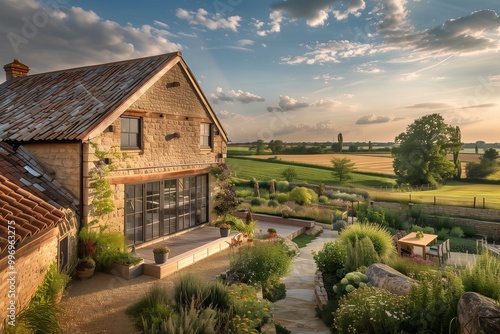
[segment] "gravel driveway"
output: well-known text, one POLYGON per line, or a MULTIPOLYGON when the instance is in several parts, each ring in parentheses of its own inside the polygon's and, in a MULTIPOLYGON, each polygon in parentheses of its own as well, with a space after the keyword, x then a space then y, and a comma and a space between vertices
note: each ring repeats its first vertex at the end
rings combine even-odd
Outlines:
POLYGON ((125 309, 146 294, 152 285, 161 284, 167 287, 169 291, 173 291, 174 282, 181 276, 187 273, 193 273, 210 282, 219 274, 229 268, 231 250, 228 249, 213 255, 161 280, 143 275, 132 280, 124 280, 98 271, 91 280, 81 281, 74 280, 70 283, 60 305, 61 310, 60 321, 64 333, 72 334, 91 333, 102 333, 139 334, 139 332, 125 313, 125 309))

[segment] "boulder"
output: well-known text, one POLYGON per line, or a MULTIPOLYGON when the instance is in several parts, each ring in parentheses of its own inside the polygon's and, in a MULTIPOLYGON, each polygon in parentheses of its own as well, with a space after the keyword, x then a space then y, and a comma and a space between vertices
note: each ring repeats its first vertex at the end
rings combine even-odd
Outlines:
POLYGON ((418 284, 418 282, 406 276, 392 268, 384 264, 376 263, 378 264, 373 264, 367 268, 366 274, 370 283, 375 287, 382 288, 391 292, 397 295, 404 295, 408 294, 410 290, 413 285, 418 284))
POLYGON ((310 228, 305 231, 305 234, 311 236, 315 236, 323 232, 323 227, 316 225, 314 225, 314 226, 310 228))
POLYGON ((463 294, 458 303, 458 308, 459 334, 472 333, 500 333, 500 305, 494 300, 474 292, 467 292, 463 294))

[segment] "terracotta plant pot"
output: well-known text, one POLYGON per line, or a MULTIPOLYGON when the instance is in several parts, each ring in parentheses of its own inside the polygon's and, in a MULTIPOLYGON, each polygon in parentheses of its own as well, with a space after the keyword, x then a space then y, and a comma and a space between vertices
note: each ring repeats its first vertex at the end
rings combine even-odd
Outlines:
POLYGON ((77 277, 79 280, 83 280, 92 278, 95 270, 95 268, 80 268, 82 269, 77 269, 77 277))

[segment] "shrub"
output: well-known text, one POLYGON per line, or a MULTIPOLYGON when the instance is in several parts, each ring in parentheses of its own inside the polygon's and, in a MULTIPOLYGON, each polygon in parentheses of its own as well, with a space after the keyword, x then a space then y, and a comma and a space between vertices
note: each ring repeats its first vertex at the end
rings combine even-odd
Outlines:
POLYGON ((423 227, 423 233, 431 234, 435 234, 435 231, 433 227, 427 226, 425 227, 423 227))
POLYGON ((278 280, 270 280, 263 285, 263 297, 271 302, 275 302, 279 300, 284 299, 286 296, 286 285, 278 280))
POLYGON ((333 223, 332 228, 334 231, 338 231, 340 234, 347 226, 348 225, 346 221, 342 220, 338 220, 333 223))
POLYGON ((242 284, 242 285, 233 284, 227 289, 230 297, 230 301, 234 308, 231 316, 229 320, 229 333, 238 333, 251 332, 258 327, 267 319, 271 317, 271 308, 270 304, 267 300, 259 299, 254 288, 250 286, 242 284))
POLYGON ((320 195, 318 199, 319 203, 328 203, 329 201, 328 197, 324 195, 320 195))
POLYGON ((316 203, 318 202, 318 196, 316 192, 312 189, 311 188, 307 188, 307 190, 311 197, 310 201, 316 203))
POLYGON ((461 227, 455 226, 450 231, 450 236, 453 237, 458 238, 462 238, 464 235, 464 233, 461 227))
POLYGON ((240 189, 235 191, 237 196, 238 197, 242 198, 246 198, 253 197, 254 192, 252 190, 248 189, 240 189))
POLYGON ((311 194, 308 190, 308 188, 302 187, 296 187, 290 192, 289 199, 300 205, 307 205, 311 204, 312 195, 311 194))
POLYGON ((450 323, 455 316, 458 302, 464 291, 460 278, 450 270, 442 271, 429 270, 421 272, 418 278, 420 284, 412 286, 407 298, 408 303, 406 308, 410 317, 404 322, 402 327, 405 331, 414 333, 423 331, 431 333, 447 333, 450 323))
POLYGON ((355 240, 354 244, 349 242, 346 247, 347 253, 347 257, 345 265, 345 271, 353 271, 363 266, 367 267, 374 263, 378 263, 380 259, 375 250, 373 244, 371 240, 367 235, 361 239, 357 239, 355 236, 355 240))
POLYGON ((275 197, 276 201, 278 201, 278 203, 282 204, 286 203, 289 199, 289 198, 288 194, 284 193, 278 193, 275 197))
POLYGON ((252 220, 248 222, 243 222, 242 220, 238 219, 237 220, 233 222, 232 226, 235 230, 243 233, 249 235, 247 236, 253 237, 255 233, 256 225, 257 221, 256 220, 252 220))
POLYGON ((500 261, 498 257, 491 255, 487 252, 485 252, 477 257, 474 266, 465 268, 460 274, 464 287, 465 291, 476 292, 496 300, 500 303, 500 261))
POLYGON ((273 207, 275 208, 279 206, 279 203, 275 200, 271 200, 268 202, 268 206, 273 207))
POLYGON ((257 198, 255 197, 251 199, 250 204, 253 206, 260 206, 262 203, 260 198, 257 198))
POLYGON ((334 328, 341 333, 375 333, 379 334, 392 333, 396 333, 400 331, 400 325, 403 320, 407 319, 408 315, 404 309, 405 298, 392 294, 386 290, 373 287, 365 287, 367 288, 356 289, 351 293, 341 298, 338 309, 334 313, 334 328))
POLYGON ((271 279, 277 279, 287 274, 290 269, 292 262, 292 257, 285 242, 279 238, 274 238, 274 241, 256 243, 253 247, 240 247, 231 260, 231 271, 238 274, 243 282, 251 284, 258 283, 263 284, 271 279))
POLYGON ((341 277, 344 266, 347 258, 347 254, 345 245, 339 242, 332 241, 324 243, 322 250, 317 252, 313 252, 313 257, 317 267, 318 267, 318 270, 324 273, 330 273, 341 277))
POLYGON ((411 228, 411 232, 419 232, 419 231, 423 232, 423 227, 422 227, 418 225, 413 225, 411 228))
POLYGON ((463 226, 460 228, 462 228, 464 235, 464 237, 469 237, 467 238, 474 237, 477 235, 475 228, 468 226, 463 226))
POLYGON ((378 256, 383 259, 392 254, 395 250, 392 237, 385 227, 374 224, 360 224, 352 224, 346 227, 339 236, 339 241, 346 245, 350 242, 352 246, 354 246, 356 239, 361 240, 365 237, 369 237, 378 256))
POLYGON ((276 183, 276 187, 279 192, 285 192, 290 190, 290 186, 288 181, 279 181, 276 183))
POLYGON ((329 328, 333 327, 334 320, 333 316, 334 312, 338 309, 338 302, 337 298, 332 300, 328 300, 326 304, 324 305, 323 309, 318 315, 329 328))
POLYGON ((439 241, 440 240, 444 240, 448 239, 450 231, 449 229, 440 229, 437 233, 439 241))
POLYGON ((53 301, 36 301, 34 302, 30 302, 29 305, 16 315, 15 322, 15 326, 7 325, 6 333, 25 333, 34 334, 57 333, 61 333, 61 328, 58 319, 57 312, 57 308, 53 301))
POLYGON ((59 293, 65 289, 66 285, 70 280, 70 277, 66 274, 58 272, 57 262, 53 262, 49 267, 49 269, 46 273, 43 280, 36 293, 32 300, 34 302, 55 302, 59 293))
POLYGON ((353 271, 345 275, 341 280, 341 281, 333 286, 333 290, 339 298, 353 291, 358 288, 363 288, 372 285, 368 281, 368 277, 363 273, 359 271, 353 271))

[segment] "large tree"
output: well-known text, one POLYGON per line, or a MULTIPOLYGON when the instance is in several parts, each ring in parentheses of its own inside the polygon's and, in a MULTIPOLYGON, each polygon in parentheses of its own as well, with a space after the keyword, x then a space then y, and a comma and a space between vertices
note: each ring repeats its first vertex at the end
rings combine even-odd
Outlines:
POLYGON ((260 139, 255 142, 251 144, 253 145, 249 147, 249 150, 255 150, 256 155, 263 154, 266 147, 266 146, 265 142, 261 139, 260 139))
POLYGON ((268 145, 268 148, 271 149, 273 155, 274 154, 278 154, 282 152, 285 149, 285 145, 282 140, 271 140, 268 145))
POLYGON ((451 126, 445 123, 443 117, 439 114, 430 114, 417 119, 407 127, 406 131, 398 135, 395 139, 396 146, 392 151, 394 171, 398 178, 399 183, 414 185, 420 185, 429 184, 435 186, 443 183, 458 172, 454 163, 448 160, 447 154, 455 151, 461 147, 459 132, 459 128, 451 126))
POLYGON ((492 148, 488 148, 490 149, 485 150, 484 154, 480 158, 480 163, 474 162, 468 162, 466 165, 466 174, 467 178, 476 179, 484 179, 498 171, 498 164, 496 160, 500 157, 498 151, 492 148))

